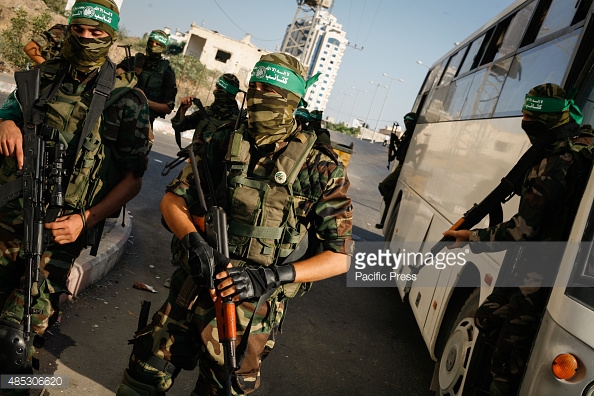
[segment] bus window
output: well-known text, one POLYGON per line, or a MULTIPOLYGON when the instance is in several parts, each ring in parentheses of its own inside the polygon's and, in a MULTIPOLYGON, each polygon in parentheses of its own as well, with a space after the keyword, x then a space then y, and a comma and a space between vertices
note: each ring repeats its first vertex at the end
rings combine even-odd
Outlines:
POLYGON ((469 71, 474 69, 478 66, 483 54, 485 50, 484 46, 488 43, 489 39, 493 32, 494 28, 492 28, 486 33, 481 36, 471 43, 465 59, 462 65, 458 74, 461 75, 469 71))
POLYGON ((441 80, 440 85, 445 85, 449 84, 456 75, 461 62, 463 58, 465 52, 467 48, 463 48, 463 49, 459 51, 451 57, 446 69, 441 80))
POLYGON ((490 117, 497 103, 508 71, 512 62, 511 57, 501 62, 492 65, 484 77, 480 84, 476 86, 477 90, 474 104, 470 107, 470 102, 467 102, 468 109, 473 109, 469 117, 474 119, 490 117))
POLYGON ((588 307, 594 310, 594 227, 593 223, 594 217, 594 212, 591 212, 578 255, 575 261, 575 266, 568 286, 565 292, 568 296, 588 307))
POLYGON ((580 0, 574 0, 570 1, 566 0, 553 0, 550 6, 536 38, 537 40, 547 35, 555 32, 569 26, 572 22, 576 13, 578 4, 579 4, 580 0))
POLYGON ((474 78, 470 88, 467 96, 466 101, 463 107, 460 115, 460 119, 471 119, 473 114, 479 111, 476 109, 477 97, 478 93, 481 91, 481 87, 487 71, 487 69, 483 69, 473 74, 474 78))
POLYGON ((594 125, 594 72, 590 76, 586 86, 583 89, 583 93, 581 93, 579 102, 579 106, 582 111, 584 117, 582 124, 594 125))
POLYGON ((450 84, 450 88, 447 96, 444 102, 443 109, 444 118, 448 120, 458 120, 462 109, 467 99, 468 91, 475 76, 471 74, 456 80, 450 84))
POLYGON ((536 2, 532 2, 527 6, 517 12, 513 18, 513 20, 505 32, 505 36, 499 50, 495 56, 494 61, 514 52, 518 49, 520 41, 528 24, 535 7, 536 2))
POLYGON ((506 33, 513 18, 513 16, 511 16, 498 23, 498 24, 483 57, 480 63, 480 65, 486 64, 492 62, 495 58, 503 44, 506 33))
POLYGON ((584 20, 592 4, 592 0, 581 0, 579 4, 578 10, 576 12, 573 20, 571 24, 573 25, 584 20))
POLYGON ((535 41, 540 30, 547 15, 548 10, 551 4, 552 0, 542 0, 537 2, 537 6, 525 35, 522 41, 521 47, 523 47, 531 44, 535 41))
POLYGON ((580 28, 562 37, 558 38, 532 49, 516 55, 510 68, 504 86, 494 114, 494 117, 520 115, 525 95, 532 87, 545 83, 555 83, 561 85, 573 53, 574 53, 582 29, 580 28))

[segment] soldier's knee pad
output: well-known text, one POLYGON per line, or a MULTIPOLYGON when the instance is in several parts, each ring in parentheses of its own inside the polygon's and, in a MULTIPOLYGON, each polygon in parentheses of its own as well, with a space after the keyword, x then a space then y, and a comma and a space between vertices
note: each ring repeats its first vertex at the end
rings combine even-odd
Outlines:
POLYGON ((166 392, 158 391, 154 386, 145 384, 134 379, 129 375, 128 370, 125 370, 123 378, 121 382, 116 391, 116 396, 164 396, 166 392))
POLYGON ((5 320, 0 321, 0 372, 15 374, 27 372, 31 370, 31 365, 27 355, 29 346, 25 339, 22 326, 5 320))

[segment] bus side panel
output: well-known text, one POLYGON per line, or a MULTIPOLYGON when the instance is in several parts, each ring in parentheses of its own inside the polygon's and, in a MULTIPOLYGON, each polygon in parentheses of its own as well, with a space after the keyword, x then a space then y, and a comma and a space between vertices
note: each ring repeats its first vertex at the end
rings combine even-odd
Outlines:
MULTIPOLYGON (((594 374, 594 349, 581 341, 556 323, 547 311, 544 316, 532 352, 519 394, 521 396, 535 395, 544 396, 573 395, 577 396, 585 394, 584 390, 594 385, 592 381, 594 374), (578 373, 576 378, 567 381, 558 379, 554 376, 551 368, 554 358, 563 353, 571 353, 577 356, 583 366, 582 373, 578 373)), ((593 327, 589 327, 590 332, 593 327)))

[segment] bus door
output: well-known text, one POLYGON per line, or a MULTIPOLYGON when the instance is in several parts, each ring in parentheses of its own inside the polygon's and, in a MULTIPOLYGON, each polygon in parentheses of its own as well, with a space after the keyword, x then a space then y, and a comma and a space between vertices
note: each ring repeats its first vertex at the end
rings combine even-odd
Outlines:
MULTIPOLYGON (((434 216, 433 212, 421 198, 409 189, 404 188, 400 202, 399 215, 396 222, 393 235, 389 245, 389 250, 394 253, 404 255, 409 252, 416 252, 420 251, 434 216)), ((401 281, 407 274, 411 274, 411 268, 406 265, 401 265, 395 270, 399 275, 396 282, 401 298, 404 299, 406 295, 407 281, 401 281)))

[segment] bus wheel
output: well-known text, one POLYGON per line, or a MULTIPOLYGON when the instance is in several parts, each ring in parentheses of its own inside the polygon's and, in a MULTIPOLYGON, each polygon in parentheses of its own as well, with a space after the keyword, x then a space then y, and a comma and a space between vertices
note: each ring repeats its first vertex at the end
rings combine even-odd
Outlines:
POLYGON ((458 315, 446 344, 439 364, 438 379, 439 380, 436 395, 445 396, 462 396, 470 393, 469 389, 466 393, 464 387, 470 367, 472 354, 478 331, 474 324, 474 320, 473 316, 479 305, 480 290, 476 289, 470 295, 463 306, 458 315))

